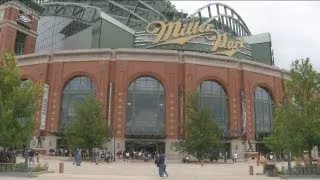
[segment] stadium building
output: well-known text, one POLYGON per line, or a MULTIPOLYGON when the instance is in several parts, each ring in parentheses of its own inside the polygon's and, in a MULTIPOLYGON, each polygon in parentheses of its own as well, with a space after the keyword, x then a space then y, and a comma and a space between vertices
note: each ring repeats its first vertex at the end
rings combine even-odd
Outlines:
POLYGON ((74 105, 92 94, 104 101, 106 121, 112 128, 112 137, 104 147, 112 152, 121 150, 144 149, 151 151, 164 151, 171 158, 177 157, 177 153, 172 148, 172 144, 183 138, 185 133, 181 125, 185 120, 184 112, 185 94, 189 91, 199 89, 201 98, 201 106, 210 108, 220 129, 224 132, 229 154, 236 152, 243 158, 246 151, 266 151, 262 138, 271 133, 274 109, 273 105, 280 102, 284 86, 284 79, 288 78, 288 73, 274 65, 271 37, 270 33, 252 34, 244 21, 236 11, 227 5, 219 3, 212 3, 196 9, 190 14, 180 12, 167 0, 69 0, 27 1, 22 3, 18 1, 0 0, 0 54, 12 49, 18 55, 18 63, 22 70, 24 79, 43 84, 44 90, 42 109, 36 115, 41 127, 31 144, 34 148, 42 137, 44 150, 65 148, 65 141, 61 138, 66 126, 74 119, 74 105))

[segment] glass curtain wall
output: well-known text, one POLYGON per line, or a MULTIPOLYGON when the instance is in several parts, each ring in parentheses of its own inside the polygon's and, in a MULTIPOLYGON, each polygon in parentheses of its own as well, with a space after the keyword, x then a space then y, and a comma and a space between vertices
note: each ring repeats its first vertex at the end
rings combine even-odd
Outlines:
POLYGON ((200 103, 201 107, 205 107, 210 109, 212 113, 212 115, 215 119, 217 122, 219 129, 223 131, 227 131, 228 129, 228 98, 225 92, 223 87, 221 85, 214 81, 203 81, 200 86, 200 103))
POLYGON ((165 102, 165 90, 161 82, 154 78, 150 77, 140 77, 131 83, 128 89, 127 100, 127 112, 126 135, 128 137, 155 137, 162 138, 165 134, 165 117, 166 113, 165 102))
POLYGON ((273 107, 273 103, 271 95, 266 89, 259 87, 257 87, 255 91, 254 99, 255 115, 255 128, 256 140, 258 141, 262 141, 264 137, 270 135, 272 128, 273 115, 274 111, 273 107))
POLYGON ((72 78, 74 79, 70 80, 66 86, 63 91, 62 104, 61 117, 60 132, 64 132, 66 127, 74 117, 75 116, 74 112, 75 104, 81 102, 85 101, 86 98, 95 96, 96 91, 96 87, 94 82, 90 79, 89 78, 84 76, 79 76, 81 77, 72 78))

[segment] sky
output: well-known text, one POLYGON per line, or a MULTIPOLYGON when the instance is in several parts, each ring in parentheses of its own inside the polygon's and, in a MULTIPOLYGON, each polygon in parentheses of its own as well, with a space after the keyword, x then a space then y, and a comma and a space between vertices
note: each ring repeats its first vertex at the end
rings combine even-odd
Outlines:
POLYGON ((227 5, 234 9, 242 18, 244 20, 252 34, 257 34, 269 32, 271 34, 272 48, 274 52, 275 65, 283 69, 290 69, 291 62, 297 59, 304 59, 308 57, 316 70, 320 72, 320 22, 317 18, 320 16, 317 12, 320 8, 320 1, 242 1, 181 1, 171 1, 173 5, 175 5, 178 10, 182 10, 190 14, 196 11, 207 4, 215 2, 219 2, 227 5))

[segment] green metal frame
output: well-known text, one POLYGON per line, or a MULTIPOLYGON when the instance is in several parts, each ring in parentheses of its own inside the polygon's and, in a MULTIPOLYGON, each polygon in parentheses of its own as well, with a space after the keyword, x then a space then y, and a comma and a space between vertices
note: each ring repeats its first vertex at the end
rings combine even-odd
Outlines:
POLYGON ((220 3, 210 3, 200 8, 189 16, 187 17, 190 18, 198 18, 204 22, 207 23, 211 23, 215 25, 220 24, 220 25, 216 27, 219 28, 224 31, 228 32, 236 36, 236 37, 247 36, 251 35, 251 33, 249 29, 246 24, 241 17, 235 10, 228 6, 224 4, 220 3), (207 10, 209 17, 203 17, 202 14, 205 14, 206 9, 207 10), (221 7, 224 11, 220 12, 221 7))
POLYGON ((156 0, 158 1, 150 0, 49 0, 45 2, 40 1, 45 9, 45 11, 41 14, 44 16, 61 16, 82 21, 91 23, 97 20, 100 16, 100 11, 104 12, 129 27, 136 31, 144 31, 148 23, 159 20, 166 21, 176 17, 180 17, 181 15, 169 1, 163 0, 156 0))

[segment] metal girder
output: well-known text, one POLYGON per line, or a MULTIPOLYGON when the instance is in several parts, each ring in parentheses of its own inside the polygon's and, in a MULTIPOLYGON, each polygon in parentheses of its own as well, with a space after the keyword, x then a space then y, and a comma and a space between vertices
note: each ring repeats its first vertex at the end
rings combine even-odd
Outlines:
POLYGON ((145 23, 148 23, 148 21, 144 18, 137 14, 131 10, 127 8, 120 4, 119 4, 112 0, 109 0, 108 2, 115 6, 117 6, 119 8, 128 12, 132 15, 136 17, 145 23))
POLYGON ((203 23, 207 24, 212 22, 217 19, 221 19, 220 20, 220 21, 218 20, 218 22, 222 23, 222 26, 227 26, 230 31, 230 28, 233 32, 241 36, 246 36, 251 35, 250 31, 237 19, 231 16, 226 15, 222 14, 219 14, 221 15, 211 17, 211 18, 208 19, 203 23), (243 29, 236 29, 236 25, 238 25, 243 29), (224 24, 224 17, 225 19, 227 24, 224 24), (235 22, 231 23, 232 19, 235 22))
POLYGON ((155 21, 162 20, 166 21, 167 19, 165 12, 170 10, 179 12, 171 5, 170 1, 162 0, 155 1, 155 2, 150 4, 151 0, 132 0, 128 1, 116 0, 48 0, 48 2, 42 4, 47 10, 41 15, 60 16, 76 19, 87 22, 91 22, 95 20, 96 16, 88 14, 90 15, 85 16, 88 9, 90 8, 94 8, 100 11, 102 11, 112 16, 116 16, 124 24, 136 30, 144 30, 148 23, 155 21), (123 19, 126 18, 126 20, 123 19))
POLYGON ((192 18, 193 18, 197 16, 198 15, 201 19, 201 12, 205 10, 207 10, 210 18, 206 19, 206 23, 207 22, 217 18, 219 22, 220 22, 228 27, 228 28, 232 29, 235 27, 235 23, 231 23, 230 19, 231 19, 239 24, 241 28, 240 27, 240 32, 242 31, 246 32, 241 34, 244 34, 251 35, 251 33, 249 29, 246 24, 241 17, 235 10, 228 6, 224 4, 220 3, 210 3, 200 8, 196 11, 187 17, 192 18), (224 11, 220 12, 220 6, 224 11), (222 17, 226 17, 226 22, 224 22, 224 18, 222 17), (229 10, 231 13, 230 15, 228 12, 229 10), (213 10, 216 9, 216 12, 213 10), (216 14, 218 15, 213 15, 216 14))
POLYGON ((137 1, 146 7, 149 8, 149 9, 157 14, 165 20, 167 20, 165 16, 158 11, 156 10, 152 7, 146 3, 141 0, 139 0, 137 1))
POLYGON ((90 6, 82 4, 72 3, 57 2, 53 3, 44 3, 43 6, 46 10, 40 15, 45 16, 59 16, 66 17, 72 19, 74 19, 85 22, 90 23, 94 22, 99 19, 100 15, 101 9, 93 6, 90 6))

